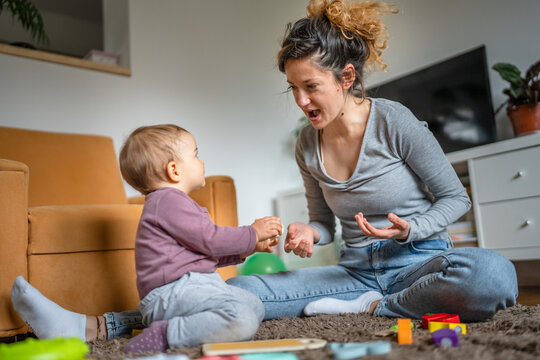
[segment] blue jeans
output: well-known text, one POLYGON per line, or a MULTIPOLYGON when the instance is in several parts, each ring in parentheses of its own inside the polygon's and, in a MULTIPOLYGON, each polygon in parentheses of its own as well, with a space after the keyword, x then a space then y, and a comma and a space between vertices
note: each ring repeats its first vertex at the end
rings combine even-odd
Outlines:
MULTIPOLYGON (((353 300, 371 289, 384 295, 375 310, 375 315, 393 317, 419 318, 429 312, 442 312, 458 314, 463 322, 473 322, 488 319, 498 311, 514 305, 518 294, 515 268, 510 261, 503 256, 490 250, 478 248, 464 248, 452 249, 450 244, 443 239, 400 244, 393 240, 384 240, 359 248, 345 246, 342 251, 340 264, 331 266, 306 268, 273 274, 241 276, 229 279, 227 283, 252 292, 260 298, 265 308, 265 319, 273 319, 286 316, 301 316, 307 303, 326 297, 331 297, 344 300, 353 300)), ((109 331, 110 338, 126 333, 113 334, 109 331)), ((124 321, 117 314, 116 322, 124 321)))

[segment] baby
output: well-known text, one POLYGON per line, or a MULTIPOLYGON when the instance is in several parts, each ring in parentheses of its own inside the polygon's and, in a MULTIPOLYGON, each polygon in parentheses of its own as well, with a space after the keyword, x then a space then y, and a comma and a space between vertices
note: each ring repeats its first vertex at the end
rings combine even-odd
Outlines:
POLYGON ((125 352, 133 353, 157 351, 164 351, 168 348, 190 347, 206 343, 248 340, 254 335, 264 315, 264 308, 258 297, 242 289, 226 284, 215 271, 218 267, 241 263, 245 257, 256 251, 271 251, 271 246, 276 245, 278 236, 282 234, 282 225, 278 217, 267 217, 255 220, 251 226, 233 227, 220 227, 212 222, 207 211, 188 196, 190 192, 200 189, 205 185, 204 164, 198 157, 198 149, 194 137, 187 131, 175 125, 158 125, 138 128, 127 139, 120 153, 120 166, 123 177, 132 186, 147 196, 136 235, 135 254, 138 292, 141 300, 139 306, 146 329, 139 335, 131 339, 125 348, 125 352))

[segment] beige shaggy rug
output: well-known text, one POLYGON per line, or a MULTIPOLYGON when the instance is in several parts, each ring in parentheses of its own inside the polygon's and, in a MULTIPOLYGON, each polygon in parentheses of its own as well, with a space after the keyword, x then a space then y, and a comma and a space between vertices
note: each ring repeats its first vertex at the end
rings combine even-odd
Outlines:
MULTIPOLYGON (((367 342, 381 340, 389 340, 392 344, 391 352, 384 355, 367 355, 361 359, 427 359, 431 360, 448 359, 470 360, 475 359, 540 359, 540 306, 524 306, 519 304, 511 308, 497 313, 490 321, 467 324, 467 335, 459 335, 460 347, 435 347, 429 332, 421 327, 421 320, 414 320, 413 345, 399 345, 395 336, 382 338, 375 335, 378 331, 387 330, 396 323, 396 319, 380 317, 364 314, 322 315, 306 318, 285 318, 263 322, 253 340, 296 338, 318 338, 333 342, 367 342)), ((123 359, 127 356, 121 351, 130 338, 123 338, 106 341, 90 342, 91 352, 87 357, 94 359, 123 359)), ((300 359, 333 359, 331 350, 327 347, 321 349, 295 352, 300 359)), ((202 357, 202 347, 177 349, 169 352, 186 354, 191 359, 202 357)))

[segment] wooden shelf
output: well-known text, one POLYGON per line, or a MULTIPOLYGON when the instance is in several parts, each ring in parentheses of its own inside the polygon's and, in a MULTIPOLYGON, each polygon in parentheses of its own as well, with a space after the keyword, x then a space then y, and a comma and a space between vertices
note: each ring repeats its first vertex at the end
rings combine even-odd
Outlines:
POLYGON ((61 55, 43 51, 23 48, 0 43, 0 53, 23 57, 43 61, 92 70, 116 74, 126 76, 131 76, 131 70, 128 68, 118 66, 103 64, 87 60, 69 56, 61 55))

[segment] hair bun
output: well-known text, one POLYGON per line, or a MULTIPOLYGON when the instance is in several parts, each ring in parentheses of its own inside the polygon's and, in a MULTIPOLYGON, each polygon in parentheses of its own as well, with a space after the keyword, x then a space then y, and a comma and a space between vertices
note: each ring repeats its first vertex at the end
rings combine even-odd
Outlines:
POLYGON ((355 36, 361 36, 366 42, 369 48, 369 57, 366 61, 366 65, 371 68, 379 66, 383 72, 387 66, 382 60, 382 52, 387 46, 388 36, 386 26, 381 22, 381 17, 389 13, 396 13, 399 11, 389 4, 372 0, 366 0, 355 2, 348 0, 311 0, 307 7, 308 17, 321 17, 325 16, 334 24, 339 27, 344 37, 350 40, 355 36))

